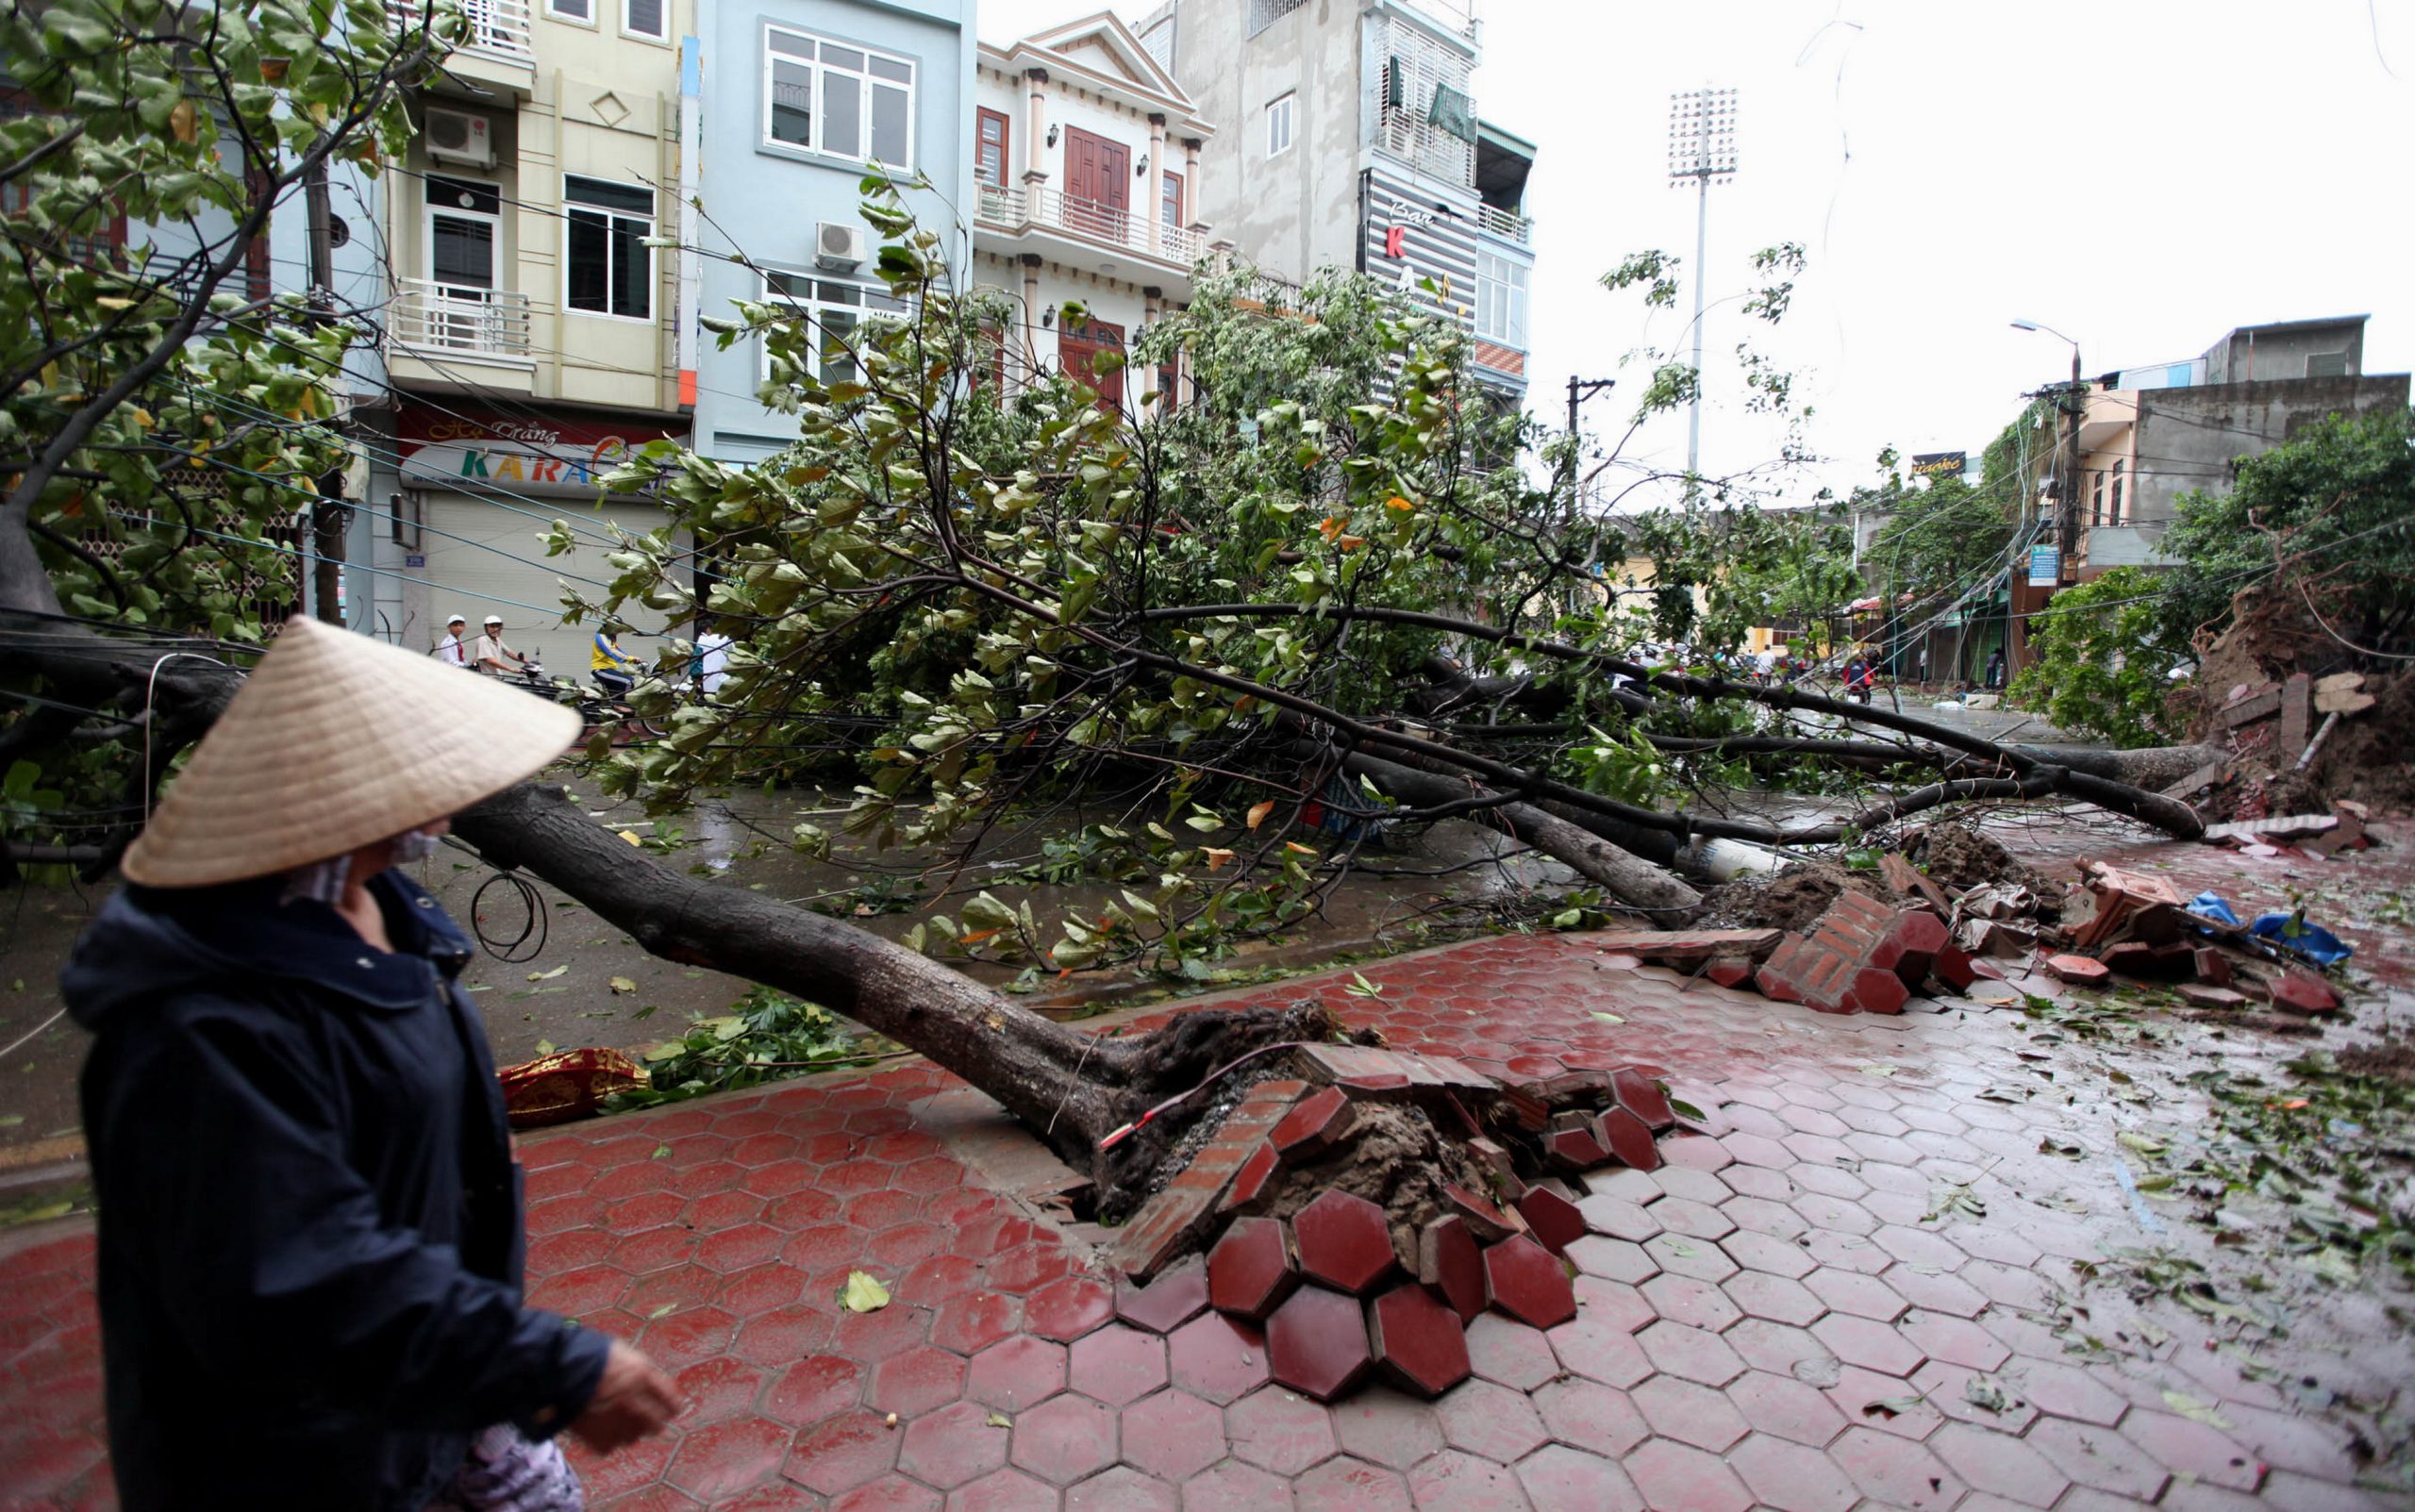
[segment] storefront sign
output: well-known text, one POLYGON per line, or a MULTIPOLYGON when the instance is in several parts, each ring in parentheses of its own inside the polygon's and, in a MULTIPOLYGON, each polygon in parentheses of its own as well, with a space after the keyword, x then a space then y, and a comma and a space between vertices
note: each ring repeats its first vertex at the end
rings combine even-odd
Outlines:
POLYGON ((2033 587, 2054 587, 2059 583, 2059 548, 2043 544, 2031 547, 2028 584, 2033 587))
POLYGON ((572 497, 592 501, 601 494, 601 480, 644 443, 675 436, 661 425, 581 416, 508 416, 471 408, 449 413, 408 405, 399 416, 398 438, 402 475, 409 482, 472 491, 490 490, 513 495, 572 497))
POLYGON ((1910 470, 1914 475, 1922 476, 1960 475, 1967 470, 1967 454, 1962 451, 1924 454, 1914 454, 1910 459, 1910 470))

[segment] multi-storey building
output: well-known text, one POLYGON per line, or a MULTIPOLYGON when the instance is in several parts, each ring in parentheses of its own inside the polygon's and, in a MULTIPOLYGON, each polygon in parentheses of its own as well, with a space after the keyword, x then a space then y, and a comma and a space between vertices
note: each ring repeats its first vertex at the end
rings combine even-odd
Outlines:
POLYGON ((1104 12, 1005 45, 980 45, 973 138, 973 282, 1004 292, 1013 311, 1002 334, 997 374, 1009 391, 1028 374, 1062 371, 1082 375, 1099 387, 1103 402, 1138 404, 1172 375, 1094 372, 1100 353, 1122 350, 1141 327, 1188 302, 1194 270, 1208 248, 1195 191, 1213 128, 1180 85, 1115 16, 1104 12))
POLYGON ((387 440, 372 443, 375 616, 360 625, 409 644, 432 643, 447 613, 503 614, 521 642, 572 656, 584 634, 558 627, 562 577, 591 592, 614 574, 604 563, 611 528, 656 529, 662 512, 639 495, 598 502, 598 477, 636 445, 669 437, 741 464, 786 445, 794 424, 758 400, 766 367, 759 340, 721 350, 699 322, 744 298, 795 308, 839 352, 853 323, 889 301, 870 271, 876 244, 859 213, 861 177, 874 162, 932 184, 911 196, 918 212, 941 224, 958 202, 970 127, 971 0, 768 0, 747 8, 699 0, 470 0, 471 36, 413 107, 420 133, 392 174, 380 234, 391 277, 383 356, 394 399, 387 440), (556 517, 571 522, 579 547, 549 557, 536 539, 556 517))
POLYGON ((558 629, 559 577, 604 582, 607 523, 640 532, 660 524, 660 510, 638 499, 599 504, 596 478, 635 444, 687 434, 675 261, 652 242, 675 227, 683 172, 678 108, 682 34, 691 30, 692 0, 471 0, 469 37, 411 107, 418 131, 405 159, 391 165, 380 237, 392 285, 383 324, 391 432, 371 442, 370 516, 388 525, 375 540, 374 630, 412 647, 433 643, 447 613, 503 615, 521 648, 558 649, 567 662, 575 633, 558 629), (580 549, 548 560, 536 538, 556 516, 573 521, 584 539, 580 549))
MULTIPOLYGON (((682 104, 698 122, 704 209, 681 236, 702 314, 728 316, 736 300, 762 301, 806 319, 824 377, 848 372, 852 336, 862 319, 898 307, 874 272, 879 239, 861 217, 861 181, 875 163, 903 182, 921 175, 930 186, 906 194, 921 224, 950 235, 949 259, 959 265, 966 255, 958 224, 965 201, 974 37, 974 0, 766 0, 749 6, 699 0, 704 11, 702 62, 686 83, 682 104)), ((725 350, 708 339, 687 365, 696 448, 725 462, 750 462, 787 445, 796 434, 793 420, 756 400, 767 371, 762 341, 743 341, 725 350)))
POLYGON ((2085 581, 2119 565, 2159 565, 2158 540, 2174 516, 2178 496, 2191 490, 2227 490, 2234 460, 2282 445, 2307 425, 2331 416, 2407 407, 2410 376, 2363 372, 2364 315, 2237 327, 2194 359, 2109 373, 2091 387, 2080 423, 2079 544, 2076 574, 2085 581))
POLYGON ((1476 374, 1512 403, 1524 399, 1534 258, 1524 200, 1534 146, 1478 119, 1474 77, 1481 59, 1481 28, 1467 0, 1375 0, 1310 4, 1303 0, 1169 0, 1134 28, 1144 44, 1224 133, 1191 181, 1203 218, 1241 258, 1276 279, 1297 283, 1330 266, 1394 280, 1423 304, 1464 323, 1474 335, 1476 374))

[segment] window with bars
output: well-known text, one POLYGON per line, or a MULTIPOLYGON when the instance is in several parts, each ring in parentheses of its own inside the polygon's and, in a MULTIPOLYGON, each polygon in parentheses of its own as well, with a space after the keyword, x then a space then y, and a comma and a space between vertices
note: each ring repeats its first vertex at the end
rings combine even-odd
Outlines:
POLYGON ((1302 6, 1306 0, 1251 0, 1249 25, 1249 36, 1254 38, 1275 22, 1302 6))
POLYGON ((875 160, 895 167, 912 166, 915 65, 910 60, 777 27, 766 28, 766 141, 861 160, 875 160))
MULTIPOLYGON (((763 302, 787 314, 802 318, 808 327, 816 374, 824 382, 849 381, 860 375, 855 354, 858 329, 867 317, 908 315, 909 307, 882 288, 809 274, 768 270, 764 276, 763 302)), ((767 382, 773 377, 768 348, 762 359, 762 374, 767 382)))
POLYGON ((658 41, 667 40, 667 0, 623 0, 621 30, 623 34, 658 41))
POLYGON ((575 312, 643 320, 651 320, 654 277, 653 250, 644 243, 654 231, 655 195, 648 188, 566 174, 564 181, 564 306, 575 312))
POLYGON ((1387 56, 1378 78, 1377 148, 1424 172, 1451 182, 1473 187, 1474 180, 1474 109, 1470 89, 1470 59, 1418 28, 1394 24, 1386 34, 1387 56))

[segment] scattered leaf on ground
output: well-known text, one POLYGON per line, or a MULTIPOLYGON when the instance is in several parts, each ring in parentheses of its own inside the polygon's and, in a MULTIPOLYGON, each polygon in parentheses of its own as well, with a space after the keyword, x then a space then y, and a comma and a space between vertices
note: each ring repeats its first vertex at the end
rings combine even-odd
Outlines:
POLYGON ((860 1313, 880 1309, 888 1305, 891 1300, 890 1291, 876 1279, 864 1271, 853 1271, 850 1274, 842 1294, 842 1302, 850 1310, 860 1313))

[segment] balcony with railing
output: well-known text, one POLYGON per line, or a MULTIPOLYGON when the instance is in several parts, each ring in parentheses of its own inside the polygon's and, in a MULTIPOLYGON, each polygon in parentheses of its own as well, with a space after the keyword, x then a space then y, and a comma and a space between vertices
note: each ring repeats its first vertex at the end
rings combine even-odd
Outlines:
MULTIPOLYGON (((466 78, 501 85, 525 92, 534 81, 532 14, 529 0, 448 0, 441 7, 436 0, 387 0, 388 12, 398 31, 441 21, 445 12, 458 12, 463 28, 445 66, 466 78)), ((439 24, 436 28, 442 35, 447 28, 439 24)))
POLYGON ((1035 238, 1069 243, 1077 256, 1110 249, 1144 258, 1174 272, 1186 274, 1207 252, 1207 238, 1197 230, 1153 222, 1146 213, 1113 208, 1043 186, 1021 189, 984 184, 979 190, 976 213, 978 226, 1001 230, 1017 239, 1035 238))
POLYGON ((1478 206, 1477 220, 1480 232, 1523 246, 1529 244, 1532 224, 1530 219, 1515 212, 1503 209, 1489 204, 1478 206))
POLYGON ((389 357, 416 357, 439 365, 458 359, 520 366, 531 366, 531 307, 528 296, 518 291, 468 289, 424 279, 400 278, 388 313, 389 357))

